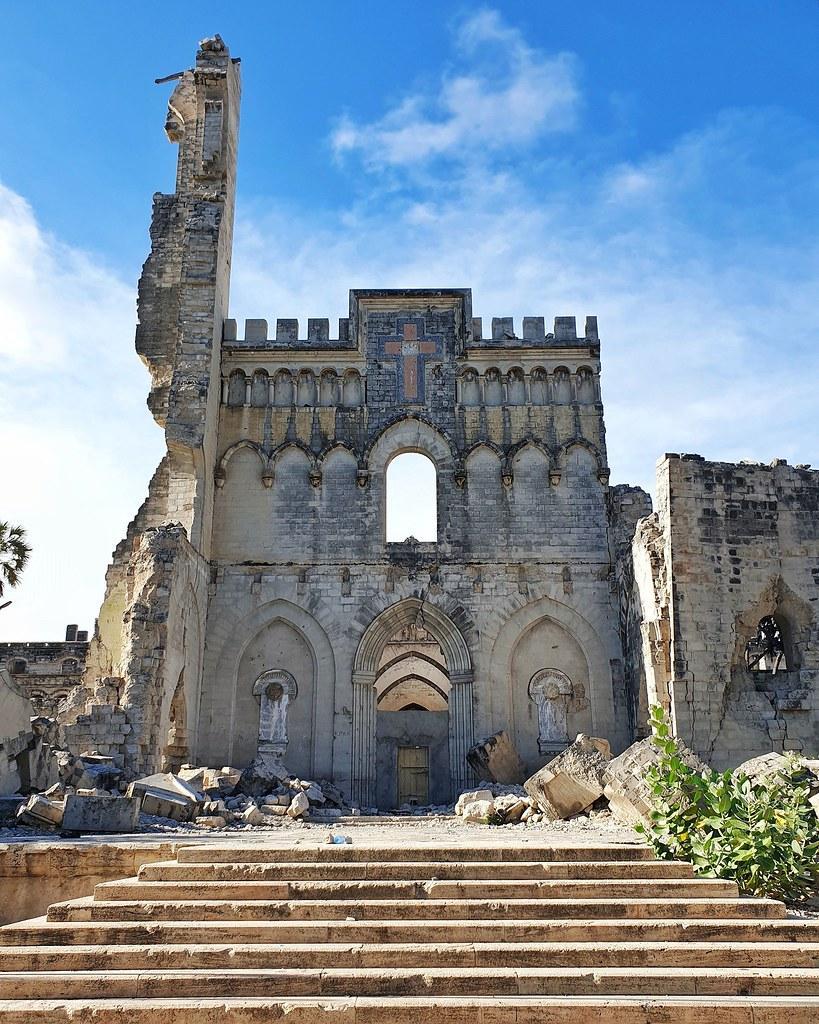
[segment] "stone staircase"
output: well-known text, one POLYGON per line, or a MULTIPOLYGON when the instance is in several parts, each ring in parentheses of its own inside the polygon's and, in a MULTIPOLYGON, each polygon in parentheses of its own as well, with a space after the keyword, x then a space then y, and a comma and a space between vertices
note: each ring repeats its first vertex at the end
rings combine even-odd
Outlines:
POLYGON ((144 864, 136 878, 99 884, 92 897, 51 905, 47 917, 0 928, 0 1024, 29 1022, 207 1024, 268 1022, 354 1024, 525 1024, 706 1024, 799 1024, 819 1021, 819 921, 786 919, 782 903, 739 897, 733 883, 694 878, 689 865, 655 861, 644 846, 491 845, 477 836, 472 848, 428 844, 385 847, 312 843, 203 845, 181 848, 176 862, 144 864))

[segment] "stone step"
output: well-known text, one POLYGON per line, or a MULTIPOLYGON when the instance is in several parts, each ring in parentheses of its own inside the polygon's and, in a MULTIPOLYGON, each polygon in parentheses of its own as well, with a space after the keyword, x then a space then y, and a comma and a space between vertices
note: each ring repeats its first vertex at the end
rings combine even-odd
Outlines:
POLYGON ((603 844, 582 846, 566 845, 531 846, 523 843, 519 846, 500 845, 450 846, 432 845, 418 846, 404 845, 379 847, 371 843, 365 846, 306 843, 302 845, 249 844, 227 845, 204 844, 179 848, 177 855, 179 863, 242 863, 355 862, 366 861, 387 863, 439 861, 452 862, 501 862, 634 861, 657 860, 649 847, 641 844, 603 844))
POLYGON ((501 880, 506 879, 534 880, 539 879, 651 879, 694 878, 693 867, 686 862, 639 860, 635 861, 517 862, 479 861, 467 863, 461 862, 432 861, 383 863, 376 861, 347 862, 259 863, 200 863, 156 862, 140 866, 138 878, 147 881, 227 881, 250 880, 290 881, 307 880, 421 880, 435 878, 442 880, 477 879, 501 880))
POLYGON ((739 890, 734 882, 715 879, 673 879, 511 880, 399 881, 395 880, 331 881, 150 881, 135 878, 101 883, 94 888, 94 899, 106 901, 170 901, 211 899, 244 901, 253 900, 332 900, 336 901, 385 900, 404 901, 438 899, 456 900, 541 899, 618 899, 639 896, 643 898, 675 900, 679 898, 736 897, 739 890))
POLYGON ((783 943, 806 944, 819 942, 819 920, 802 919, 686 920, 653 919, 611 920, 566 919, 550 920, 487 920, 343 921, 178 921, 114 921, 107 922, 51 921, 42 918, 0 927, 0 946, 71 945, 235 944, 406 943, 530 943, 545 942, 572 943, 589 941, 601 944, 626 942, 783 943))
POLYGON ((0 1020, 5 1024, 257 1024, 277 1022, 289 1024, 343 1024, 433 1024, 783 1024, 814 1024, 819 1014, 819 997, 641 996, 604 997, 600 996, 542 998, 529 996, 404 997, 345 997, 261 999, 245 998, 89 999, 4 1000, 0 1007, 0 1020))
POLYGON ((89 921, 157 920, 176 921, 230 920, 336 920, 350 918, 361 920, 413 920, 434 918, 442 921, 466 919, 506 918, 517 919, 567 918, 606 919, 663 917, 670 915, 680 918, 780 918, 785 916, 785 905, 772 900, 745 898, 696 898, 654 899, 646 898, 596 899, 474 899, 378 900, 362 899, 354 901, 316 900, 166 900, 100 901, 90 897, 53 904, 48 911, 49 921, 89 921))
POLYGON ((781 942, 541 942, 338 943, 302 944, 282 943, 206 944, 195 941, 181 944, 127 945, 50 945, 5 947, 0 950, 0 972, 219 969, 229 965, 230 969, 304 969, 402 967, 515 968, 546 967, 634 967, 661 963, 663 967, 756 968, 819 968, 819 943, 781 942))
POLYGON ((225 968, 198 970, 53 971, 33 973, 0 973, 0 999, 96 998, 104 991, 106 999, 136 998, 149 1000, 207 995, 252 997, 335 996, 503 995, 564 996, 568 995, 805 996, 819 996, 819 972, 808 969, 770 968, 674 968, 670 967, 518 968, 377 968, 312 970, 293 966, 281 969, 239 970, 225 968))

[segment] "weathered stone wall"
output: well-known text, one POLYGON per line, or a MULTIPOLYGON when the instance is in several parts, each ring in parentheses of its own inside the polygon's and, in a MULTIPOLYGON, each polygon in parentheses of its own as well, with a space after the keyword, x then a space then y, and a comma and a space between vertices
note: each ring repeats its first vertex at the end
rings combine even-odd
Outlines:
POLYGON ((644 621, 642 651, 649 697, 670 709, 678 735, 702 757, 717 767, 731 767, 751 756, 771 750, 799 750, 815 756, 819 748, 819 472, 790 466, 779 459, 770 465, 713 463, 696 456, 668 455, 658 465, 658 511, 640 524, 634 544, 635 581, 644 621), (785 655, 777 672, 749 669, 745 649, 765 616, 773 616, 782 631, 785 655))

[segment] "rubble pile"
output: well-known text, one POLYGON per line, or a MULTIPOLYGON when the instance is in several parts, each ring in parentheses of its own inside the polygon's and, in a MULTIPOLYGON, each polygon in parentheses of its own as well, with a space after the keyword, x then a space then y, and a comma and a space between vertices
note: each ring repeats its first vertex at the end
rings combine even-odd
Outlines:
POLYGON ((132 832, 138 829, 141 815, 211 829, 219 829, 231 826, 270 826, 278 820, 305 820, 327 822, 360 814, 360 809, 348 805, 339 789, 330 781, 301 780, 285 772, 263 779, 251 769, 195 767, 184 764, 178 773, 161 772, 124 784, 119 770, 109 756, 85 754, 78 758, 67 755, 60 762, 61 780, 43 793, 32 794, 16 815, 18 824, 66 832, 132 832))
MULTIPOLYGON (((650 737, 634 743, 617 757, 612 758, 608 741, 579 734, 574 741, 525 781, 523 786, 505 786, 492 782, 480 782, 477 788, 460 794, 453 811, 466 822, 502 825, 523 823, 532 824, 604 814, 625 825, 648 822, 652 804, 652 795, 646 779, 646 769, 660 759, 662 753, 650 737)), ((735 774, 742 773, 753 782, 778 772, 787 763, 784 755, 773 752, 750 759, 736 769, 735 774)), ((819 817, 819 761, 800 758, 808 790, 808 801, 819 817)), ((684 763, 700 773, 707 765, 681 742, 677 741, 677 753, 684 763)), ((504 761, 509 757, 508 741, 505 737, 500 744, 489 744, 504 747, 504 761)), ((485 749, 489 741, 484 741, 476 746, 485 749)))

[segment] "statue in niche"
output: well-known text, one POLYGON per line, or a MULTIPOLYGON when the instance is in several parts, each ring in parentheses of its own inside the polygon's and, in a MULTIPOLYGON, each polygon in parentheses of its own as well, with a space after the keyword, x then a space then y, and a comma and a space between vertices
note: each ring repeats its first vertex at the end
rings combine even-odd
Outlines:
POLYGON ((546 668, 538 671, 531 678, 528 689, 529 697, 536 704, 538 716, 538 748, 541 756, 563 750, 569 742, 568 723, 568 706, 573 694, 572 681, 560 670, 546 668))
POLYGON ((288 745, 287 726, 288 705, 297 697, 297 683, 289 672, 277 669, 264 672, 256 681, 253 687, 253 693, 260 699, 260 709, 258 743, 258 759, 270 766, 283 764, 284 756, 288 745))

